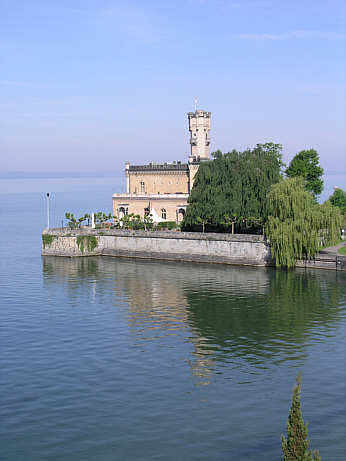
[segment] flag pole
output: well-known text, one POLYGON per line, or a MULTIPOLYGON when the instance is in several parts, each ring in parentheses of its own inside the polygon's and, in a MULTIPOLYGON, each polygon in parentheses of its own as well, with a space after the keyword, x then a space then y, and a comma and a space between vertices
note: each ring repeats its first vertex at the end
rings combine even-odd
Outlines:
POLYGON ((50 193, 48 193, 46 194, 47 198, 47 227, 49 230, 50 226, 50 212, 49 203, 50 193))

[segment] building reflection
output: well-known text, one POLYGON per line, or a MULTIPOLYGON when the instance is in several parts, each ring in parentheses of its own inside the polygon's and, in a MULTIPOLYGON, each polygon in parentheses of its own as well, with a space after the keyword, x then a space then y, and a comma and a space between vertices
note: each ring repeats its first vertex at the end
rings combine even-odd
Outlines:
POLYGON ((65 286, 70 296, 78 297, 78 288, 85 283, 89 287, 91 300, 104 298, 102 302, 111 302, 117 309, 122 306, 135 343, 144 348, 147 341, 174 337, 176 341, 182 340, 193 348, 193 360, 189 362, 192 374, 197 377, 198 384, 208 384, 216 368, 225 362, 235 367, 244 366, 244 361, 254 367, 262 368, 284 360, 299 359, 304 360, 306 347, 309 343, 312 330, 322 327, 326 335, 334 327, 340 316, 339 304, 341 297, 345 297, 345 284, 340 283, 340 278, 346 279, 345 275, 327 271, 277 271, 272 269, 155 261, 118 258, 75 258, 43 257, 43 267, 44 283, 65 286))

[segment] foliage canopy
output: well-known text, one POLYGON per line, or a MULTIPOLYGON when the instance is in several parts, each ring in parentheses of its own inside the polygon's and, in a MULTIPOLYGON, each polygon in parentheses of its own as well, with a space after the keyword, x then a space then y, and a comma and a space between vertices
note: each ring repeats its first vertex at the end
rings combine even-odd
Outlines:
POLYGON ((323 174, 323 169, 319 165, 319 156, 316 150, 312 149, 300 151, 291 161, 288 168, 285 171, 286 175, 291 178, 294 177, 302 177, 305 182, 305 188, 315 197, 321 193, 323 189, 323 181, 321 178, 323 174))
POLYGON ((328 202, 339 209, 341 213, 341 226, 342 228, 346 228, 346 191, 340 188, 336 188, 333 194, 329 197, 328 202))
POLYGON ((337 207, 340 209, 341 213, 346 214, 346 191, 340 188, 336 188, 333 194, 329 197, 329 201, 332 205, 337 207))
POLYGON ((282 166, 281 144, 267 143, 258 145, 253 149, 248 149, 243 152, 234 151, 223 154, 219 150, 213 154, 214 160, 201 163, 195 178, 194 185, 189 198, 189 203, 183 223, 183 229, 190 230, 197 225, 207 226, 213 230, 226 231, 232 223, 236 226, 237 232, 259 232, 263 223, 263 218, 266 214, 266 197, 271 185, 277 183, 281 178, 280 170, 282 166))
POLYGON ((273 185, 267 196, 268 202, 268 214, 265 226, 265 233, 269 241, 272 253, 277 266, 293 267, 297 259, 312 259, 322 246, 332 245, 338 242, 340 234, 340 211, 327 202, 322 205, 315 202, 311 194, 305 190, 303 178, 297 177, 284 180, 277 184, 273 185))

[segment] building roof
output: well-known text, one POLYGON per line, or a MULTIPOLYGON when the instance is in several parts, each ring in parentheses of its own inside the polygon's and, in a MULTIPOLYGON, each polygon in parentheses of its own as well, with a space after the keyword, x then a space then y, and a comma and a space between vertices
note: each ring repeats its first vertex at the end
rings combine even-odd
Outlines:
POLYGON ((173 163, 165 163, 161 164, 157 163, 151 163, 144 165, 129 165, 129 171, 184 171, 188 171, 188 163, 175 162, 173 163))

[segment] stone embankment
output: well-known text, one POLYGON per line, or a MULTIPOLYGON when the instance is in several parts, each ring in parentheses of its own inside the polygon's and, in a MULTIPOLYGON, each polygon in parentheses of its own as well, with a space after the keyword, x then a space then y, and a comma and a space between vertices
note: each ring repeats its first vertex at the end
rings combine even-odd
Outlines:
MULTIPOLYGON (((86 228, 73 230, 62 228, 42 231, 42 255, 74 257, 93 256, 101 255, 106 256, 131 257, 200 262, 258 266, 273 266, 273 261, 270 253, 270 249, 262 235, 235 234, 189 233, 168 231, 164 232, 155 231, 105 230, 86 228)), ((321 254, 312 261, 298 261, 296 267, 338 270, 346 271, 346 256, 327 254, 321 254)))
POLYGON ((52 229, 43 231, 42 255, 67 256, 71 257, 82 256, 93 256, 97 255, 133 257, 172 260, 204 262, 261 266, 271 264, 270 251, 264 240, 263 236, 239 234, 234 235, 226 234, 212 234, 175 232, 111 230, 103 230, 84 228, 71 231, 67 229, 52 229))

